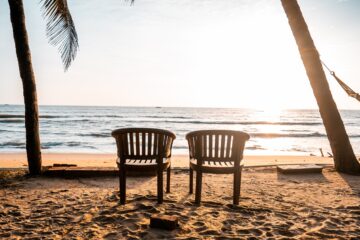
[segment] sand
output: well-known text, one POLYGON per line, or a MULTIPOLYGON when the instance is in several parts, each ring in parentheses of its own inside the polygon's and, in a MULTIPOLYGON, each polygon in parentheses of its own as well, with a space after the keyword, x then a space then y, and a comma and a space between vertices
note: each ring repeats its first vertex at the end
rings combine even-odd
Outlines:
MULTIPOLYGON (((116 167, 116 154, 97 154, 75 153, 43 153, 42 156, 43 166, 50 166, 55 163, 68 164, 75 164, 80 167, 90 166, 93 167, 116 167)), ((325 157, 300 155, 296 156, 280 155, 275 156, 273 155, 245 155, 243 162, 245 166, 265 166, 283 164, 322 164, 333 165, 333 159, 329 157, 325 157)), ((0 153, 0 168, 26 168, 27 166, 26 153, 0 153)), ((183 155, 179 154, 172 157, 172 167, 177 168, 188 168, 189 164, 188 155, 183 155)))
POLYGON ((330 166, 323 170, 323 174, 279 175, 273 167, 265 168, 246 168, 243 174, 240 205, 236 206, 232 205, 232 176, 205 174, 203 180, 203 201, 199 207, 193 203, 194 195, 188 195, 188 172, 181 170, 173 171, 170 195, 165 193, 165 202, 159 206, 156 201, 156 177, 129 177, 127 187, 127 202, 125 206, 119 205, 118 190, 118 181, 117 177, 70 179, 48 178, 43 177, 31 178, 24 177, 22 170, 0 173, 7 176, 0 179, 0 239, 144 239, 360 239, 360 177, 336 173, 330 166), (160 230, 149 228, 149 218, 152 213, 168 214, 179 217, 180 227, 173 231, 160 230))

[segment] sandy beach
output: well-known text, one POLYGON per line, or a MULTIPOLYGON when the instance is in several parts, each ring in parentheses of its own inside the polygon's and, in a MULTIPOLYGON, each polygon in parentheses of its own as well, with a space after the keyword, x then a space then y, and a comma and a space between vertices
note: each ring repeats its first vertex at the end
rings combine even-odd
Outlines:
MULTIPOLYGON (((30 178, 25 176, 27 163, 25 154, 0 154, 1 177, 0 199, 2 203, 0 207, 1 239, 20 239, 25 238, 40 239, 272 239, 317 239, 321 238, 354 239, 360 237, 357 229, 360 222, 360 178, 335 172, 332 158, 309 156, 244 156, 245 167, 242 179, 241 199, 239 206, 232 205, 232 175, 205 174, 203 181, 203 200, 200 206, 194 205, 194 195, 188 194, 188 155, 174 155, 172 161, 174 170, 172 176, 171 193, 165 195, 164 204, 156 204, 156 177, 128 177, 127 188, 127 204, 123 206, 119 204, 117 177, 65 179, 44 177, 30 178), (277 173, 274 165, 283 164, 302 164, 313 163, 326 165, 323 174, 309 174, 285 175, 277 173), (179 218, 179 226, 174 232, 149 228, 150 215, 155 213, 171 215, 179 218)), ((43 158, 43 166, 50 166, 56 163, 75 164, 81 167, 116 167, 115 155, 103 154, 44 153, 43 158)))
POLYGON ((188 173, 184 170, 175 170, 172 176, 171 193, 165 195, 165 202, 159 206, 156 201, 156 177, 129 177, 127 187, 127 202, 125 206, 119 205, 118 188, 118 181, 117 177, 72 179, 47 178, 43 177, 31 178, 24 177, 22 170, 8 172, 2 171, 0 198, 0 238, 7 239, 168 239, 358 239, 360 235, 358 228, 360 224, 360 177, 336 173, 332 167, 328 167, 320 174, 286 175, 278 174, 273 166, 264 168, 246 168, 243 175, 240 205, 232 206, 232 176, 206 174, 203 180, 203 200, 201 206, 197 206, 193 203, 194 195, 188 195, 188 173), (180 226, 174 232, 149 228, 149 218, 152 213, 168 214, 179 217, 180 226))

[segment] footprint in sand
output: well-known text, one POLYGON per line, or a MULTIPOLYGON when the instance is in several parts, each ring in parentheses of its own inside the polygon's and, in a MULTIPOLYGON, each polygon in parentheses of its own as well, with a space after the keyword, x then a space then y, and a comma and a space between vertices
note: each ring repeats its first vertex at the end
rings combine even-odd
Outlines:
POLYGON ((225 225, 232 225, 237 224, 237 221, 233 219, 226 219, 228 220, 224 220, 222 223, 225 225))
POLYGON ((265 220, 266 218, 266 216, 262 215, 258 215, 260 216, 256 216, 256 220, 265 220))
POLYGON ((146 211, 152 213, 159 213, 160 211, 155 207, 151 205, 147 205, 140 203, 136 205, 139 210, 142 211, 146 211))
POLYGON ((140 225, 135 223, 131 224, 127 227, 131 230, 134 231, 136 231, 140 229, 140 225))
POLYGON ((254 229, 250 229, 250 231, 253 236, 257 236, 258 237, 263 235, 263 231, 260 230, 256 228, 252 228, 254 229))
POLYGON ((191 225, 193 225, 199 227, 206 225, 203 223, 205 222, 197 221, 196 222, 191 225))
POLYGON ((199 233, 199 234, 204 236, 208 235, 209 236, 213 236, 220 235, 220 233, 218 231, 214 230, 209 229, 211 230, 206 230, 199 233))
POLYGON ((218 211, 214 211, 209 213, 215 218, 219 217, 219 215, 220 215, 218 211))
POLYGON ((111 216, 113 215, 99 215, 101 216, 97 216, 93 218, 95 222, 100 222, 100 224, 111 224, 117 222, 119 222, 123 219, 117 217, 111 216))
POLYGON ((193 211, 192 211, 187 214, 190 216, 199 216, 199 214, 197 212, 193 211))
POLYGON ((239 235, 249 235, 251 233, 249 229, 240 229, 236 231, 239 235))
POLYGON ((195 228, 195 231, 199 233, 209 229, 206 227, 208 226, 202 226, 195 228))
POLYGON ((324 227, 319 230, 322 233, 333 235, 332 234, 340 235, 340 236, 345 234, 346 233, 342 230, 337 228, 333 229, 327 228, 328 227, 324 227))
POLYGON ((104 239, 108 240, 112 240, 119 239, 118 233, 116 232, 112 232, 108 233, 104 235, 103 236, 104 239))
POLYGON ((286 228, 277 228, 273 231, 279 235, 287 237, 293 237, 297 234, 292 231, 286 228))
POLYGON ((252 223, 253 225, 259 227, 257 226, 261 226, 265 224, 265 222, 263 221, 257 221, 252 223))

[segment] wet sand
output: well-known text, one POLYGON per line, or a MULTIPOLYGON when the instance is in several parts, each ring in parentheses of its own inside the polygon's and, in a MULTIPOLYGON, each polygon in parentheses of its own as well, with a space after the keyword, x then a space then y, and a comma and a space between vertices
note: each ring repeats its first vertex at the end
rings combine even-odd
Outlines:
POLYGON ((62 179, 41 177, 33 178, 24 177, 24 171, 2 172, 0 195, 0 239, 7 239, 122 239, 360 239, 360 177, 336 173, 331 167, 325 168, 322 174, 284 175, 276 173, 275 168, 268 167, 264 168, 246 168, 243 173, 240 206, 232 206, 232 176, 204 174, 203 183, 203 200, 200 206, 193 204, 194 196, 188 194, 189 175, 185 170, 175 170, 172 175, 171 194, 165 194, 165 202, 159 206, 156 201, 156 177, 129 177, 127 184, 127 202, 125 206, 119 205, 118 188, 118 181, 117 177, 105 178, 62 179), (170 231, 149 228, 149 216, 154 213, 174 215, 179 217, 180 225, 178 229, 170 231))
MULTIPOLYGON (((50 166, 55 163, 66 164, 75 164, 80 167, 84 167, 88 166, 93 167, 116 167, 116 155, 114 154, 67 153, 43 153, 42 156, 43 166, 50 166)), ((333 165, 333 159, 329 157, 309 156, 302 155, 304 156, 270 155, 245 155, 243 162, 246 166, 264 166, 282 164, 326 164, 333 165)), ((26 153, 0 153, 0 168, 26 168, 27 166, 26 153)), ((188 155, 174 155, 172 158, 172 167, 177 168, 188 168, 189 164, 188 155)))

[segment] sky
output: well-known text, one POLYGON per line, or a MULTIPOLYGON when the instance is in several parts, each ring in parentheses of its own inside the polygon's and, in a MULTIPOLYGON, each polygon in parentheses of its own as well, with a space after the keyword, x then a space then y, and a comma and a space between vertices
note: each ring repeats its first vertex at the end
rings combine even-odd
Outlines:
MULTIPOLYGON (((282 8, 280 0, 138 0, 131 6, 127 1, 111 0, 104 1, 92 0, 83 1, 67 0, 78 32, 80 48, 76 58, 68 71, 64 72, 60 56, 56 48, 48 44, 45 31, 45 21, 42 16, 39 1, 24 0, 26 20, 38 93, 38 101, 40 105, 96 105, 119 106, 209 107, 254 108, 272 110, 288 108, 318 108, 285 14, 282 8)), ((354 91, 360 92, 360 0, 298 0, 315 43, 323 59, 354 91)), ((0 0, 0 104, 23 104, 22 87, 18 69, 7 0, 0 0)), ((360 103, 348 96, 329 75, 327 75, 334 98, 340 109, 359 109, 360 103)))

